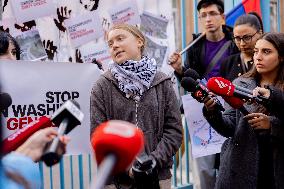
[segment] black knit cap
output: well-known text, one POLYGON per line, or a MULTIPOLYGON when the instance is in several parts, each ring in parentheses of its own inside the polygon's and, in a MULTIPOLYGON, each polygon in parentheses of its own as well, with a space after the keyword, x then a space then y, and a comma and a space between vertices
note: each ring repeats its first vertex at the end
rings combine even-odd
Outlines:
POLYGON ((221 8, 222 8, 221 14, 222 13, 224 13, 224 5, 223 1, 219 0, 202 0, 198 3, 197 8, 198 12, 202 7, 205 3, 206 4, 210 5, 214 4, 220 7, 221 8))

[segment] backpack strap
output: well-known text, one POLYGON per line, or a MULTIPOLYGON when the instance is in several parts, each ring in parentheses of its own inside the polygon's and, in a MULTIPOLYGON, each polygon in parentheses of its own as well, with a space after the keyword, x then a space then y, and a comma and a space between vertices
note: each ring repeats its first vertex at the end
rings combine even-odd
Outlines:
POLYGON ((230 45, 231 45, 232 41, 230 40, 226 42, 219 50, 215 55, 209 64, 204 75, 205 76, 207 76, 212 70, 220 59, 230 45))

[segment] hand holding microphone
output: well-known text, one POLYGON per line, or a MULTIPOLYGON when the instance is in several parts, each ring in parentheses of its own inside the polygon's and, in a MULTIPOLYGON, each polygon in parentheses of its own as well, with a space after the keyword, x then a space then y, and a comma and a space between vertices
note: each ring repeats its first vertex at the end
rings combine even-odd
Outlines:
POLYGON ((15 150, 20 146, 31 136, 38 131, 45 128, 50 127, 55 127, 55 125, 53 124, 51 119, 45 116, 42 116, 36 121, 29 124, 25 127, 21 129, 17 130, 17 131, 10 135, 2 141, 2 153, 5 154, 15 150))
POLYGON ((146 189, 144 188, 151 189, 160 189, 158 175, 157 164, 154 158, 152 158, 149 156, 144 154, 144 155, 141 156, 136 158, 136 160, 131 168, 135 182, 136 188, 139 189, 146 189))
POLYGON ((128 122, 124 121, 113 120, 111 121, 105 122, 98 126, 95 130, 91 137, 91 143, 95 153, 96 160, 99 166, 98 170, 98 174, 91 186, 92 189, 100 189, 104 187, 106 182, 110 175, 114 175, 118 173, 126 171, 140 151, 141 151, 144 145, 144 139, 143 132, 138 128, 134 125, 128 122))
POLYGON ((215 102, 213 98, 207 97, 206 99, 205 97, 204 104, 205 108, 209 111, 215 110, 216 103, 215 102))
MULTIPOLYGON (((10 135, 2 141, 2 153, 5 154, 17 149, 20 146, 30 137, 39 130, 44 129, 48 127, 52 127, 59 126, 62 120, 67 117, 69 116, 73 117, 67 113, 68 111, 66 107, 69 103, 73 103, 71 101, 67 101, 67 103, 62 106, 57 110, 54 113, 51 118, 44 116, 41 117, 37 120, 29 124, 25 127, 21 129, 17 130, 17 131, 10 135)), ((73 123, 67 126, 66 134, 71 131, 74 127, 73 123)), ((74 116, 75 114, 76 116, 76 111, 80 112, 74 108, 73 110, 69 110, 69 112, 75 112, 74 116)), ((59 130, 60 135, 64 134, 61 127, 59 130)), ((62 145, 63 149, 65 148, 65 145, 62 145)), ((82 120, 83 117, 78 118, 82 120)), ((71 122, 75 122, 72 119, 71 122)), ((80 116, 82 116, 81 113, 80 116)))
POLYGON ((252 92, 253 92, 253 96, 255 97, 259 96, 263 96, 268 99, 270 96, 270 90, 265 88, 260 87, 256 87, 252 92))
POLYGON ((253 96, 253 91, 240 86, 237 86, 232 83, 228 80, 225 79, 221 77, 213 77, 208 80, 207 85, 208 89, 218 95, 222 96, 226 96, 231 97, 233 96, 241 98, 246 100, 255 101, 258 103, 265 104, 268 102, 268 98, 264 96, 261 95, 253 96))
MULTIPOLYGON (((54 128, 50 127, 48 128, 42 129, 36 132, 25 141, 20 147, 16 149, 16 152, 20 153, 29 157, 35 162, 39 161, 44 149, 46 144, 51 141, 56 137, 58 133, 57 132, 54 128)), ((65 145, 69 142, 69 138, 65 137, 61 139, 62 141, 65 145)))
POLYGON ((54 138, 51 142, 46 145, 46 148, 41 158, 42 162, 43 160, 47 166, 51 166, 59 162, 62 156, 65 152, 65 146, 64 142, 59 138, 66 134, 67 134, 78 125, 80 125, 82 121, 84 116, 80 109, 79 105, 76 101, 72 100, 68 100, 54 113, 52 117, 52 121, 57 125, 59 125, 58 134, 58 136, 54 138))
POLYGON ((212 106, 212 107, 210 107, 211 110, 213 107, 216 108, 220 110, 220 111, 224 111, 224 109, 221 103, 220 102, 213 93, 210 93, 210 92, 206 86, 206 80, 204 79, 200 80, 199 78, 200 78, 199 74, 195 71, 191 69, 189 69, 184 73, 185 77, 181 80, 181 84, 184 89, 189 92, 191 92, 192 97, 197 100, 197 101, 202 103, 206 103, 206 105, 207 109, 209 105, 212 106))

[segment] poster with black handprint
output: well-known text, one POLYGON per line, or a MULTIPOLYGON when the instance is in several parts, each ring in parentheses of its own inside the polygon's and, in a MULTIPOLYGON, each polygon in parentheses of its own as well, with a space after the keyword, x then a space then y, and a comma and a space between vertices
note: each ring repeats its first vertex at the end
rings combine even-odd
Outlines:
MULTIPOLYGON (((30 30, 36 29, 38 30, 49 61, 62 62, 68 62, 69 58, 72 57, 72 62, 80 62, 80 53, 75 49, 80 49, 82 55, 81 57, 82 61, 84 54, 80 47, 86 45, 86 42, 95 43, 104 40, 102 36, 106 36, 105 34, 115 21, 119 21, 126 22, 138 17, 135 22, 135 25, 140 22, 140 12, 148 11, 156 15, 164 14, 165 15, 170 14, 171 7, 170 6, 172 1, 168 0, 159 2, 162 5, 156 6, 157 3, 150 0, 137 1, 129 0, 117 1, 119 0, 109 0, 105 1, 99 0, 2 0, 3 19, 1 23, 5 23, 1 29, 10 32, 10 34, 14 36, 30 30), (68 20, 88 14, 98 13, 100 17, 95 20, 99 21, 98 27, 92 27, 93 30, 103 26, 103 34, 99 39, 90 39, 87 41, 79 41, 79 44, 73 45, 67 29, 67 24, 68 20), (18 9, 22 9, 22 12, 26 11, 31 12, 35 10, 29 19, 20 11, 15 11, 15 6, 18 6, 18 9), (43 17, 42 15, 49 11, 49 8, 45 8, 46 5, 50 5, 53 4, 52 12, 43 17), (9 23, 7 24, 7 19, 10 19, 9 23), (24 19, 23 21, 19 21, 19 19, 24 19)), ((154 22, 155 28, 157 28, 152 36, 159 38, 165 38, 163 24, 154 22)), ((173 42, 174 35, 172 24, 173 19, 169 19, 168 28, 167 32, 169 32, 167 36, 173 42)), ((74 34, 73 38, 79 37, 89 32, 88 30, 83 30, 74 34)), ((169 43, 167 48, 174 48, 175 50, 174 44, 169 43)), ((150 27, 150 18, 145 20, 150 27)), ((162 50, 158 51, 154 49, 157 56, 158 52, 163 52, 162 50)), ((149 35, 151 34, 151 30, 147 30, 149 35)), ((76 27, 77 31, 82 29, 76 27)), ((103 49, 102 49, 97 52, 101 53, 103 49)))
POLYGON ((97 9, 99 5, 99 0, 79 0, 79 3, 83 6, 85 10, 92 11, 98 10, 97 9))
POLYGON ((47 54, 47 56, 49 60, 53 60, 55 55, 56 52, 57 54, 57 51, 58 47, 54 45, 54 41, 47 39, 49 40, 43 40, 43 45, 47 54))
POLYGON ((57 19, 54 19, 54 22, 59 31, 65 32, 66 30, 66 26, 65 28, 64 22, 65 20, 71 17, 72 10, 67 8, 67 6, 62 6, 56 9, 58 10, 56 11, 57 15, 57 19))
POLYGON ((13 11, 15 17, 17 22, 21 23, 29 21, 43 17, 55 14, 55 6, 52 0, 10 0, 13 11))
MULTIPOLYGON (((79 49, 75 49, 75 62, 78 63, 84 63, 82 59, 82 57, 81 53, 79 49)), ((73 62, 73 58, 71 57, 69 57, 69 62, 73 62)))
POLYGON ((15 26, 15 28, 23 32, 30 30, 35 27, 36 27, 36 25, 35 20, 33 20, 31 21, 25 22, 21 24, 16 23, 14 26, 15 26))

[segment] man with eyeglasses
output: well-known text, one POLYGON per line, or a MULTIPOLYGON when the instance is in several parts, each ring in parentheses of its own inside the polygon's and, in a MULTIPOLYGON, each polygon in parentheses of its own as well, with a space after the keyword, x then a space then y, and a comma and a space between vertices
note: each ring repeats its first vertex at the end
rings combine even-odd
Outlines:
MULTIPOLYGON (((184 72, 189 68, 193 69, 198 72, 200 76, 208 79, 215 76, 220 76, 219 71, 221 63, 224 59, 231 55, 239 52, 236 46, 232 40, 232 29, 224 25, 225 21, 224 8, 224 3, 220 0, 202 0, 197 4, 197 9, 199 13, 199 20, 202 27, 204 29, 205 35, 191 47, 187 50, 186 59, 183 67, 182 64, 181 55, 177 52, 173 53, 169 58, 170 65, 174 68, 177 79, 181 80, 184 75, 184 72)), ((210 189, 214 188, 216 178, 215 159, 215 155, 208 156, 197 158, 193 160, 193 166, 194 188, 206 189, 210 189)), ((192 36, 195 40, 200 34, 192 36)))
MULTIPOLYGON (((177 52, 173 53, 169 58, 169 62, 175 70, 175 74, 179 80, 182 78, 185 71, 189 68, 193 69, 198 72, 201 77, 210 78, 215 76, 219 76, 220 63, 228 56, 239 52, 236 46, 232 40, 232 28, 223 25, 225 22, 224 7, 224 3, 220 0, 202 0, 197 4, 197 9, 199 13, 199 20, 201 25, 205 32, 205 36, 200 39, 197 43, 187 50, 187 54, 186 59, 183 67, 182 64, 181 55, 177 52), (222 49, 223 45, 226 47, 222 49), (222 53, 217 53, 220 51, 222 53)), ((200 34, 193 34, 193 38, 196 39, 200 34)))

